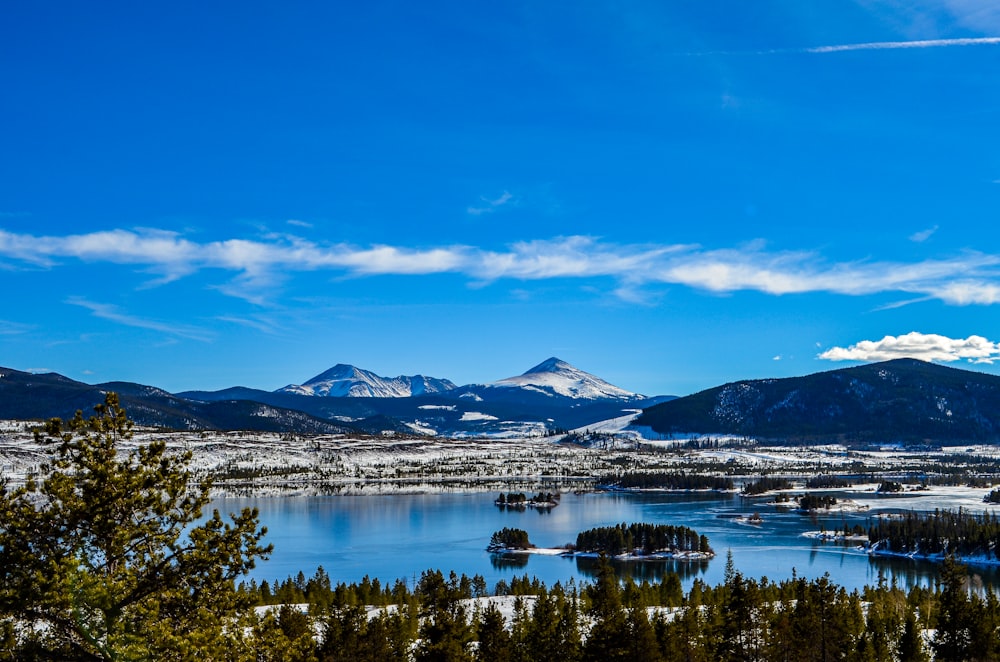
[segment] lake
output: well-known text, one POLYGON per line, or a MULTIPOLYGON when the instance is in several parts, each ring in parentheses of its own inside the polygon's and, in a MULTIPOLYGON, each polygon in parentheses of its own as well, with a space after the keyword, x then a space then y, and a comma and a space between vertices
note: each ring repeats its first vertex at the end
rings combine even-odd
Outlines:
MULTIPOLYGON (((354 582, 368 576, 388 583, 402 578, 411 586, 426 568, 483 576, 491 588, 500 580, 527 573, 549 584, 592 579, 594 560, 534 555, 512 559, 496 557, 484 551, 493 532, 505 527, 526 529, 533 544, 540 547, 560 546, 575 541, 578 531, 625 522, 647 522, 689 526, 708 537, 718 556, 709 562, 645 562, 618 566, 621 572, 657 581, 665 571, 679 572, 687 589, 696 576, 711 584, 722 583, 727 552, 731 552, 736 567, 744 576, 777 580, 798 576, 812 579, 826 574, 849 590, 877 582, 880 572, 903 587, 932 584, 936 576, 935 564, 901 559, 872 559, 852 545, 814 541, 801 535, 804 531, 842 528, 844 523, 866 526, 872 514, 834 514, 812 517, 746 500, 731 494, 600 493, 562 494, 562 504, 548 512, 502 510, 493 504, 497 493, 404 494, 375 496, 329 496, 234 498, 214 499, 212 506, 228 513, 249 505, 259 508, 261 522, 269 529, 265 540, 275 545, 271 560, 260 562, 250 576, 258 580, 283 579, 302 570, 308 577, 321 565, 334 581, 354 582), (761 527, 738 522, 734 516, 758 512, 765 518, 761 527)), ((1000 573, 991 568, 975 568, 971 571, 975 585, 1000 586, 1000 573)))

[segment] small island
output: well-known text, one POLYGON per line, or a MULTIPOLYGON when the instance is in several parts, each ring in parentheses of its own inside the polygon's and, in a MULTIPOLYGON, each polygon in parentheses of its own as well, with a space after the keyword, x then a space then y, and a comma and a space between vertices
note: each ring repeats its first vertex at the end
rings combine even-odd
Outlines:
POLYGON ((496 532, 492 536, 486 551, 497 554, 538 554, 589 557, 607 556, 615 560, 629 561, 680 560, 696 561, 714 558, 715 554, 709 543, 708 538, 687 527, 658 524, 638 523, 595 528, 579 533, 575 544, 552 548, 539 548, 532 544, 524 530, 506 528, 496 532))
POLYGON ((498 497, 494 502, 499 508, 504 509, 523 510, 529 507, 539 509, 549 510, 559 505, 561 496, 559 493, 540 492, 530 497, 523 493, 517 493, 509 492, 505 494, 501 492, 498 497))
POLYGON ((886 480, 881 482, 875 493, 880 494, 898 494, 903 493, 905 488, 902 483, 896 481, 886 480))

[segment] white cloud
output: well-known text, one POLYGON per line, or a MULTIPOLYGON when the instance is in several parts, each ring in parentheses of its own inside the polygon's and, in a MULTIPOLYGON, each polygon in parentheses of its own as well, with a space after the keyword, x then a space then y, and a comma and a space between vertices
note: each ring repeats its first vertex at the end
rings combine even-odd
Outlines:
POLYGON ((918 243, 924 242, 928 239, 940 228, 937 224, 935 226, 915 233, 909 236, 909 240, 918 243))
POLYGON ((848 347, 834 347, 818 355, 818 358, 834 361, 881 361, 899 358, 914 358, 927 361, 950 362, 964 360, 975 363, 992 363, 1000 358, 1000 343, 992 342, 981 336, 973 335, 963 339, 955 339, 940 335, 912 332, 898 336, 887 336, 877 341, 864 340, 848 347))
POLYGON ((614 288, 626 298, 648 285, 677 285, 719 293, 755 291, 777 296, 819 292, 853 296, 894 293, 907 294, 906 302, 933 299, 956 305, 990 305, 1000 303, 1000 255, 969 251, 952 257, 911 262, 867 261, 829 262, 822 255, 809 251, 770 251, 760 242, 735 248, 710 250, 691 244, 618 244, 580 236, 518 242, 500 250, 464 245, 421 247, 381 245, 359 247, 346 244, 324 244, 289 236, 276 235, 199 243, 169 232, 116 230, 60 237, 17 234, 0 230, 0 256, 15 264, 54 269, 64 260, 132 266, 160 276, 144 286, 159 286, 195 273, 217 271, 229 275, 221 282, 209 285, 221 292, 259 304, 265 302, 266 294, 297 273, 326 271, 349 277, 388 275, 413 276, 453 273, 483 284, 506 278, 525 281, 561 278, 589 279, 608 278, 616 281, 614 288))
POLYGON ((513 196, 509 191, 504 191, 497 199, 490 199, 483 197, 479 198, 483 204, 476 206, 470 206, 466 209, 468 214, 477 216, 488 213, 494 212, 501 207, 513 201, 513 196))

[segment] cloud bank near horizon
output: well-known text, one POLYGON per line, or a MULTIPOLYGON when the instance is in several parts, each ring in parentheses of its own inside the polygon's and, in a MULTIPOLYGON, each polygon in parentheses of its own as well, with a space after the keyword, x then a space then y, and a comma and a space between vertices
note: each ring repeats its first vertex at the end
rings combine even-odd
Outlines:
POLYGON ((912 332, 899 336, 888 335, 878 341, 864 340, 847 347, 835 347, 819 354, 817 358, 834 361, 851 361, 874 362, 902 358, 911 358, 936 362, 953 362, 962 360, 977 364, 991 364, 1000 359, 1000 343, 993 342, 981 336, 972 335, 964 339, 955 339, 942 335, 912 332))
POLYGON ((158 286, 204 271, 220 271, 232 275, 216 287, 221 293, 254 301, 293 273, 329 272, 350 277, 460 275, 479 285, 504 279, 531 281, 563 278, 608 278, 618 281, 617 291, 632 291, 645 285, 677 285, 715 293, 754 291, 774 295, 825 293, 856 296, 901 292, 918 300, 934 299, 953 305, 989 305, 1000 303, 1000 255, 969 251, 953 257, 908 262, 863 260, 832 263, 813 251, 768 251, 762 243, 724 249, 711 249, 689 244, 618 244, 580 235, 514 243, 499 251, 464 245, 418 248, 387 245, 360 247, 342 243, 321 244, 294 236, 273 234, 254 239, 231 239, 198 243, 171 231, 117 229, 64 236, 38 236, 0 231, 0 255, 10 267, 54 269, 67 260, 135 267, 154 276, 145 286, 158 286))

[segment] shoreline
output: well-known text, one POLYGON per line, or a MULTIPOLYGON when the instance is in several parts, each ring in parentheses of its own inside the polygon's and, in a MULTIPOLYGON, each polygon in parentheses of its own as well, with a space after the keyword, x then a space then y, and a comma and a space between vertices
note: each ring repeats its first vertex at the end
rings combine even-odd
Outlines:
MULTIPOLYGON (((660 551, 649 554, 640 554, 628 553, 616 555, 604 555, 612 561, 664 561, 668 560, 687 561, 706 561, 715 558, 716 554, 711 552, 679 551, 675 552, 660 551)), ((488 553, 503 556, 533 555, 560 556, 567 558, 600 558, 603 553, 595 552, 579 552, 560 547, 552 548, 535 548, 509 548, 487 549, 488 553)))

